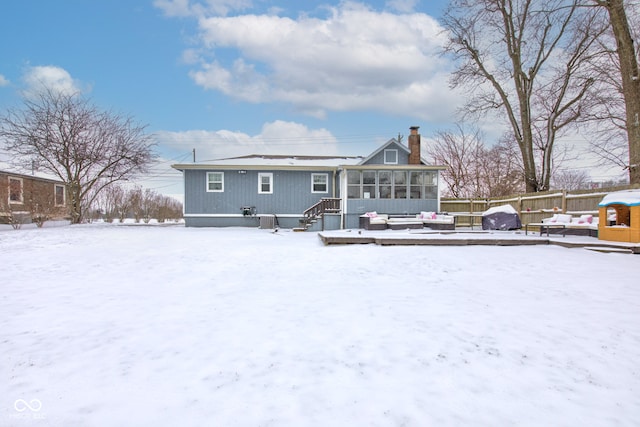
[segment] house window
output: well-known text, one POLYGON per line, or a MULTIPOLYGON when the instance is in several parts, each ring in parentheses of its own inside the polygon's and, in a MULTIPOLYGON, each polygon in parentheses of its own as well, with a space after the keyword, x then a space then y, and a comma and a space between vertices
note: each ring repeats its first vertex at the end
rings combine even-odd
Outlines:
POLYGON ((392 198, 392 171, 379 171, 379 197, 382 199, 388 199, 392 198))
POLYGON ((372 198, 370 199, 376 198, 376 171, 363 171, 362 174, 363 185, 362 188, 362 193, 364 198, 367 199, 372 198))
POLYGON ((398 150, 392 149, 385 149, 384 152, 384 164, 398 164, 398 150))
POLYGON ((312 176, 312 193, 328 193, 328 174, 323 174, 314 173, 312 176))
POLYGON ((9 177, 9 203, 23 203, 23 180, 20 178, 13 178, 9 177))
POLYGON ((407 171, 394 171, 394 199, 407 199, 407 171))
POLYGON ((273 194, 273 173, 258 173, 258 194, 273 194))
POLYGON ((224 192, 224 172, 207 172, 207 192, 224 192))
POLYGON ((347 176, 347 188, 348 198, 355 198, 357 199, 362 198, 361 188, 362 180, 362 175, 360 171, 348 171, 347 176))
POLYGON ((65 187, 62 185, 55 185, 54 189, 55 205, 58 206, 64 206, 65 204, 65 187))
POLYGON ((422 171, 386 170, 374 171, 367 170, 363 171, 348 171, 347 180, 347 184, 348 198, 353 199, 359 198, 402 199, 436 199, 438 194, 437 181, 437 172, 429 171, 422 171))

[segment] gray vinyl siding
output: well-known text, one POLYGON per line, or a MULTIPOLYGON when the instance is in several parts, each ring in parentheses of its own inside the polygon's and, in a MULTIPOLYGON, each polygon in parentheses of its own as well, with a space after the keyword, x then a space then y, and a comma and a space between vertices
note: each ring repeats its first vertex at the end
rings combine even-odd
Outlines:
POLYGON ((391 143, 365 163, 367 165, 378 165, 376 164, 384 165, 384 151, 389 149, 393 150, 397 150, 398 158, 398 165, 407 165, 409 160, 409 154, 406 150, 406 148, 396 143, 391 143))
POLYGON ((329 171, 316 171, 248 170, 244 173, 240 173, 236 170, 185 170, 185 215, 193 214, 234 215, 241 214, 241 207, 255 207, 255 214, 299 214, 325 197, 334 197, 332 184, 333 173, 329 171), (224 192, 206 192, 206 176, 207 172, 224 172, 224 192), (328 193, 311 193, 311 177, 313 173, 324 173, 328 175, 328 193), (258 194, 258 173, 273 173, 273 194, 258 194))

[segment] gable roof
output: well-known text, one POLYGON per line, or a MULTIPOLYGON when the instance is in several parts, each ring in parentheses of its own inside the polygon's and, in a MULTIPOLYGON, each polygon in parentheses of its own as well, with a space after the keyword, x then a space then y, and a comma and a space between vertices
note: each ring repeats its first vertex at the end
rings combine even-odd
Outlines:
MULTIPOLYGON (((394 138, 392 138, 373 152, 363 160, 360 164, 365 164, 373 158, 384 150, 389 148, 392 145, 403 151, 408 155, 410 154, 410 149, 406 146, 399 142, 394 138)), ((420 160, 422 165, 427 165, 426 161, 421 155, 420 160)))

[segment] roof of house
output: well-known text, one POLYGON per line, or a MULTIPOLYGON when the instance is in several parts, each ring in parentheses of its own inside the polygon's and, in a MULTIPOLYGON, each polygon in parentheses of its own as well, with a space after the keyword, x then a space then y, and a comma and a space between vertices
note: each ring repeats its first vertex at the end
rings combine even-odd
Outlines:
MULTIPOLYGON (((392 138, 369 155, 360 162, 363 164, 367 162, 371 159, 390 146, 393 145, 403 150, 406 154, 410 154, 410 149, 403 144, 398 142, 395 138, 392 138)), ((426 166, 427 162, 421 155, 420 159, 422 164, 426 166)))
POLYGON ((194 169, 201 169, 214 167, 227 168, 241 167, 249 169, 254 168, 276 167, 295 168, 335 168, 339 166, 357 165, 365 158, 361 156, 323 156, 301 155, 269 155, 251 154, 251 155, 236 157, 186 164, 176 164, 171 166, 177 170, 194 169))
MULTIPOLYGON (((295 169, 334 169, 340 167, 354 167, 358 166, 367 167, 366 163, 380 152, 392 145, 410 153, 409 149, 395 139, 391 139, 367 156, 346 156, 288 155, 258 154, 211 160, 200 162, 172 165, 173 169, 182 170, 207 169, 215 168, 226 169, 264 169, 268 168, 295 169)), ((425 159, 421 158, 422 165, 370 165, 370 167, 415 167, 435 169, 444 169, 444 166, 428 166, 425 159)))
POLYGON ((58 178, 51 175, 36 171, 33 173, 27 173, 23 171, 20 171, 14 168, 10 165, 4 162, 0 162, 0 174, 13 176, 25 179, 33 179, 42 181, 46 181, 63 184, 63 182, 58 178))

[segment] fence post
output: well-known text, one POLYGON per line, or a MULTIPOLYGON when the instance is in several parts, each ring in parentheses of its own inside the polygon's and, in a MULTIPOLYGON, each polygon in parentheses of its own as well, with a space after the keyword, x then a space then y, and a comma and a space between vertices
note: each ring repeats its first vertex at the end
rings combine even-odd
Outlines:
POLYGON ((565 214, 567 210, 567 192, 566 190, 562 190, 562 196, 561 209, 563 214, 565 214))

